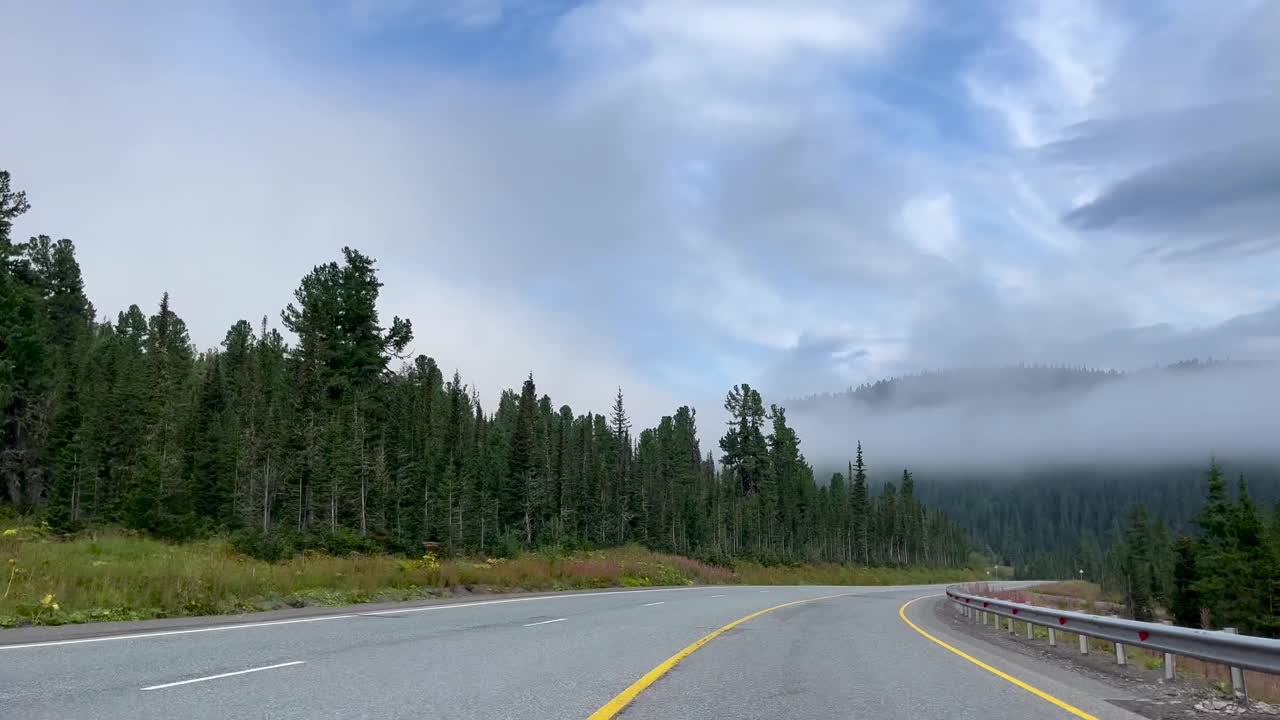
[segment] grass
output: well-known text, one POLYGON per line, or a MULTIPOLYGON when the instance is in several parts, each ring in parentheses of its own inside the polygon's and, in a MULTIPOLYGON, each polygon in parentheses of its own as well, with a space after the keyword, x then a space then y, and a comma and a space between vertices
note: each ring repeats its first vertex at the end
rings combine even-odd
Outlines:
POLYGON ((1093 602, 1111 598, 1105 598, 1101 586, 1095 583, 1079 580, 1069 580, 1034 586, 1031 591, 1039 594, 1073 599, 1086 602, 1093 602))
POLYGON ((508 560, 491 558, 409 559, 384 555, 337 556, 309 553, 276 564, 237 554, 225 539, 175 544, 118 530, 87 532, 70 539, 59 539, 38 527, 0 529, 0 627, 235 613, 282 608, 446 597, 463 588, 476 592, 531 591, 708 584, 902 584, 958 581, 973 578, 973 571, 850 567, 831 564, 768 567, 747 561, 728 569, 634 546, 569 554, 533 552, 508 560))

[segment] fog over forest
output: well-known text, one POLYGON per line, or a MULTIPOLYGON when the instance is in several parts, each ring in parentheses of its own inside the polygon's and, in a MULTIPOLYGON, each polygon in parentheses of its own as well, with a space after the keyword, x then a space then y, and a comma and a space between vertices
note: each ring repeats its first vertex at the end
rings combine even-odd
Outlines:
POLYGON ((861 440, 875 475, 889 477, 905 466, 921 471, 989 472, 1014 473, 1040 466, 1071 464, 1205 464, 1211 454, 1235 462, 1273 459, 1280 455, 1280 366, 1273 363, 1196 365, 1124 373, 1042 368, 953 371, 906 377, 844 393, 798 399, 788 403, 789 415, 803 440, 802 450, 817 469, 842 468, 853 444, 861 440))

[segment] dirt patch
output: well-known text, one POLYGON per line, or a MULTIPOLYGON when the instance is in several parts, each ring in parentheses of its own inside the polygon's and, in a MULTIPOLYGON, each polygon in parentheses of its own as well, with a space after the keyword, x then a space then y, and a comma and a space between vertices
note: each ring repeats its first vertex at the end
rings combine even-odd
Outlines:
POLYGON ((1026 639, 1024 625, 1017 623, 1018 635, 1009 634, 1002 618, 999 631, 989 624, 983 626, 959 615, 948 601, 938 600, 933 604, 936 619, 954 632, 1065 668, 1121 690, 1138 699, 1109 702, 1153 720, 1184 720, 1191 718, 1233 717, 1248 720, 1273 719, 1280 715, 1280 707, 1256 702, 1248 711, 1234 703, 1217 688, 1197 678, 1178 678, 1171 682, 1163 681, 1163 666, 1156 663, 1157 658, 1146 659, 1131 654, 1129 663, 1123 666, 1116 664, 1114 649, 1108 642, 1103 648, 1095 640, 1088 655, 1079 655, 1077 635, 1059 631, 1057 647, 1049 647, 1044 628, 1035 640, 1026 639))

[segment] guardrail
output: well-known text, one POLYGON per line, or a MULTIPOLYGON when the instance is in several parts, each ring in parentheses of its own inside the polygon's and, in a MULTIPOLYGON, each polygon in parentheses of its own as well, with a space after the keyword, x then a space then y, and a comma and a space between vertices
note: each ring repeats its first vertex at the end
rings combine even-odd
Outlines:
POLYGON ((1056 646, 1058 630, 1080 635, 1080 654, 1088 654, 1088 637, 1108 640, 1115 644, 1117 663, 1126 664, 1124 646, 1128 645, 1165 652, 1165 679, 1173 680, 1176 655, 1230 666, 1234 693, 1241 698, 1247 698, 1242 668, 1280 675, 1280 640, 1238 635, 1230 628, 1223 631, 1201 630, 1035 606, 966 593, 958 585, 946 588, 947 598, 960 608, 963 615, 986 624, 989 614, 992 622, 998 626, 1000 617, 1008 619, 1008 629, 1012 634, 1015 620, 1026 623, 1028 638, 1034 625, 1049 629, 1049 643, 1056 646))

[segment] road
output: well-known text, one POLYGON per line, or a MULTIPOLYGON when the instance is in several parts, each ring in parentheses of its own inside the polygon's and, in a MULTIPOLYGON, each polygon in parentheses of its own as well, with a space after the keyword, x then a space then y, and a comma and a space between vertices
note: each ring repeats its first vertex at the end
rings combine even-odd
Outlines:
POLYGON ((85 628, 51 628, 11 645, 0 632, 0 718, 252 718, 259 720, 306 718, 587 718, 699 638, 760 611, 795 602, 752 618, 711 639, 639 692, 618 716, 627 720, 685 718, 939 718, 1072 718, 1073 714, 939 645, 919 630, 1011 674, 1083 714, 1107 720, 1137 718, 1100 699, 1104 691, 1049 668, 1028 667, 1026 658, 1002 657, 997 647, 949 635, 934 615, 933 598, 915 601, 905 613, 920 629, 913 629, 898 613, 905 602, 941 591, 939 587, 760 587, 732 586, 568 594, 365 611, 355 607, 324 616, 171 630, 136 628, 126 635, 84 637, 85 628))

